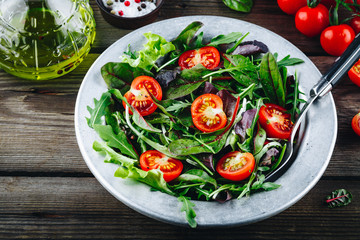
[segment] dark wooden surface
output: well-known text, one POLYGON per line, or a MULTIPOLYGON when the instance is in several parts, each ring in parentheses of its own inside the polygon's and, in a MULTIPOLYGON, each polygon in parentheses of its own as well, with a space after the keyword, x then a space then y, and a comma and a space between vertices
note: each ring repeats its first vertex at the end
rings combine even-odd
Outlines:
MULTIPOLYGON (((337 108, 339 127, 335 150, 328 168, 319 182, 302 200, 283 212, 269 219, 250 225, 226 229, 186 229, 162 223, 144 216, 128 208, 108 193, 97 181, 89 171, 80 153, 76 142, 73 122, 75 101, 80 84, 87 70, 93 62, 107 47, 130 31, 114 28, 103 20, 94 0, 91 0, 97 24, 97 36, 90 54, 78 68, 66 76, 55 80, 38 82, 23 80, 0 71, 0 239, 198 239, 202 238, 215 239, 360 239, 360 139, 351 129, 351 119, 360 109, 360 88, 356 87, 347 77, 333 92, 337 108), (352 192, 354 199, 353 203, 345 207, 331 210, 323 205, 323 198, 332 191, 339 188, 345 188, 352 192)), ((203 14, 232 17, 260 25, 278 34, 292 42, 310 58, 323 73, 336 58, 327 55, 321 48, 318 38, 310 39, 302 35, 295 29, 293 17, 286 15, 278 8, 275 0, 256 0, 252 13, 244 14, 230 10, 220 0, 166 0, 157 21, 174 17, 203 14)))

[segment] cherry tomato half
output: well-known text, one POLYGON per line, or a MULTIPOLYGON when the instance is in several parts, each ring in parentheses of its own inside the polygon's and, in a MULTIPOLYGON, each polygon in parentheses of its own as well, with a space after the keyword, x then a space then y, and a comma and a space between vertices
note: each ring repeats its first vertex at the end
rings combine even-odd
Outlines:
POLYGON ((269 103, 261 107, 259 113, 259 120, 260 124, 265 130, 268 137, 272 138, 289 139, 293 125, 291 119, 291 115, 286 113, 286 109, 285 109, 278 105, 269 103))
POLYGON ((217 164, 216 169, 216 170, 223 178, 234 181, 240 181, 245 179, 249 177, 253 171, 255 167, 255 161, 254 156, 250 153, 243 153, 238 151, 234 151, 234 152, 227 153, 226 155, 221 158, 217 164))
POLYGON ((296 27, 300 32, 309 37, 313 37, 319 35, 329 24, 329 11, 324 5, 320 4, 319 3, 316 7, 312 8, 305 6, 298 10, 295 17, 295 23, 296 27))
POLYGON ((355 84, 360 87, 360 60, 348 71, 348 75, 351 81, 355 84))
POLYGON ((299 9, 307 5, 307 0, 277 0, 278 5, 282 11, 290 15, 294 15, 299 9))
POLYGON ((198 64, 202 64, 205 68, 210 69, 210 70, 215 68, 219 65, 220 61, 220 54, 218 50, 214 47, 210 46, 206 46, 201 48, 197 50, 189 50, 183 53, 180 57, 178 63, 181 68, 181 70, 185 69, 189 69, 197 65, 198 64))
POLYGON ((355 133, 360 136, 360 112, 358 113, 353 117, 352 122, 352 127, 355 133))
POLYGON ((142 170, 147 171, 154 169, 159 169, 162 173, 163 171, 163 177, 166 182, 169 182, 173 180, 178 177, 181 173, 183 169, 183 165, 181 161, 176 159, 170 158, 168 157, 162 153, 156 150, 149 150, 141 154, 140 159, 140 166, 142 170))
MULTIPOLYGON (((124 96, 127 100, 129 104, 139 111, 140 115, 145 116, 149 115, 155 111, 157 107, 149 95, 148 90, 156 99, 161 100, 162 98, 162 90, 160 85, 154 78, 147 76, 139 76, 133 80, 130 90, 126 92, 124 96)), ((127 106, 123 100, 123 107, 127 106)), ((129 113, 132 114, 132 111, 129 110, 129 113)))
POLYGON ((222 99, 218 96, 214 94, 204 94, 200 96, 195 99, 191 106, 191 113, 193 122, 196 128, 197 128, 201 131, 206 132, 213 132, 222 128, 226 126, 227 120, 226 115, 223 110, 223 104, 222 99))
POLYGON ((348 25, 344 24, 339 24, 341 25, 336 25, 328 27, 321 33, 320 42, 323 49, 329 54, 335 56, 340 56, 346 49, 354 39, 355 38, 355 34, 353 29, 348 25))

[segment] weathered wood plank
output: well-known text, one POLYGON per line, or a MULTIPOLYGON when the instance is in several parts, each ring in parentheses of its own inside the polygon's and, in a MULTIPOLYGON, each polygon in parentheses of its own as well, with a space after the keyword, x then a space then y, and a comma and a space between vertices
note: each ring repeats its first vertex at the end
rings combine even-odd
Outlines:
MULTIPOLYGON (((225 6, 222 1, 214 0, 210 0, 206 1, 202 0, 193 1, 187 0, 166 0, 161 10, 157 21, 183 16, 205 15, 224 16, 242 20, 256 24, 272 31, 287 39, 308 55, 325 55, 325 53, 322 49, 318 38, 308 38, 296 30, 294 20, 294 16, 290 16, 283 13, 277 5, 272 1, 266 1, 262 0, 256 1, 252 10, 251 13, 242 13, 234 11, 225 6)), ((118 29, 107 23, 103 18, 98 7, 94 1, 91 1, 94 14, 97 24, 97 36, 93 47, 92 52, 97 53, 101 52, 115 41, 131 31, 131 30, 118 29)))
POLYGON ((232 239, 236 236, 240 236, 246 239, 304 239, 305 235, 312 239, 358 239, 358 230, 360 218, 360 202, 356 200, 349 205, 340 209, 329 209, 323 205, 323 198, 332 191, 338 188, 345 188, 352 192, 355 200, 359 198, 360 186, 357 181, 320 181, 310 193, 292 207, 278 215, 261 222, 246 226, 224 229, 186 229, 158 222, 142 215, 130 209, 114 198, 93 178, 45 178, 1 177, 0 194, 0 239, 64 239, 108 239, 112 238, 127 239, 232 239))

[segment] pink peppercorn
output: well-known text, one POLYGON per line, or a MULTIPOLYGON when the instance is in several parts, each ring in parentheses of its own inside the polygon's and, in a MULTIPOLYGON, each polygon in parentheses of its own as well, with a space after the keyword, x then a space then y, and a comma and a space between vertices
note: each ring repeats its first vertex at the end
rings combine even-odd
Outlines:
POLYGON ((142 1, 140 0, 135 0, 135 3, 140 3, 142 1))
POLYGON ((130 6, 130 2, 129 1, 125 1, 124 4, 126 6, 130 6))
POLYGON ((121 16, 125 15, 124 14, 122 10, 121 10, 117 13, 121 16))

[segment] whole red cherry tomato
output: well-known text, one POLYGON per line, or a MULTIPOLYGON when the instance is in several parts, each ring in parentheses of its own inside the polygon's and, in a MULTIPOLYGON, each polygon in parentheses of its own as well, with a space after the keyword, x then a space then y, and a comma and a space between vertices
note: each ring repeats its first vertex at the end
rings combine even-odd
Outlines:
POLYGON ((356 35, 357 34, 360 32, 360 17, 358 16, 356 16, 352 18, 350 22, 350 25, 353 29, 356 35))
POLYGON ((268 103, 261 107, 259 113, 259 119, 260 125, 266 130, 267 137, 274 138, 287 139, 290 137, 293 125, 290 114, 284 113, 287 111, 284 108, 275 104, 268 103))
POLYGON ((355 84, 360 87, 360 60, 348 71, 348 75, 351 81, 355 84))
MULTIPOLYGON (((147 76, 139 76, 133 80, 130 90, 126 92, 124 96, 127 100, 129 104, 139 111, 140 115, 145 116, 149 115, 154 112, 157 108, 156 104, 153 101, 149 95, 148 90, 156 99, 161 100, 162 98, 162 90, 160 85, 154 78, 147 76)), ((123 107, 127 106, 123 100, 123 107)), ((129 113, 132 114, 132 111, 129 110, 129 113)))
POLYGON ((282 11, 290 15, 294 15, 299 9, 307 5, 307 0, 277 0, 278 5, 282 11))
POLYGON ((216 169, 216 170, 223 178, 234 181, 240 181, 245 179, 249 177, 253 171, 255 167, 255 161, 254 156, 250 153, 243 153, 238 151, 234 151, 234 152, 227 153, 226 155, 221 158, 217 164, 216 169))
POLYGON ((178 177, 181 173, 183 168, 183 165, 181 161, 176 159, 170 158, 165 155, 162 153, 156 150, 149 150, 141 154, 140 159, 140 166, 142 170, 147 171, 154 169, 159 169, 162 173, 163 171, 163 177, 166 182, 169 182, 173 180, 178 177))
POLYGON ((195 99, 191 106, 191 113, 193 122, 196 128, 197 128, 201 131, 206 132, 213 132, 222 128, 226 126, 227 120, 226 115, 223 110, 223 102, 221 98, 217 95, 208 93, 209 94, 204 94, 200 96, 195 99))
POLYGON ((303 7, 297 11, 295 18, 295 23, 296 27, 300 32, 309 37, 313 37, 320 34, 329 24, 329 12, 327 8, 323 5, 322 4, 318 4, 317 6, 312 8, 307 6, 303 7))
POLYGON ((354 40, 355 36, 354 30, 348 25, 344 24, 340 24, 340 25, 331 26, 325 29, 322 33, 320 38, 320 42, 323 49, 329 54, 335 56, 340 56, 346 49, 353 40, 354 40))
POLYGON ((360 136, 360 112, 358 113, 353 117, 352 122, 352 127, 355 133, 360 136))
POLYGON ((185 69, 189 69, 197 65, 198 64, 202 64, 205 68, 209 69, 213 69, 217 67, 219 65, 220 61, 220 54, 218 50, 214 47, 210 46, 206 46, 201 48, 197 50, 189 50, 183 53, 180 57, 178 63, 181 68, 181 70, 185 69))

